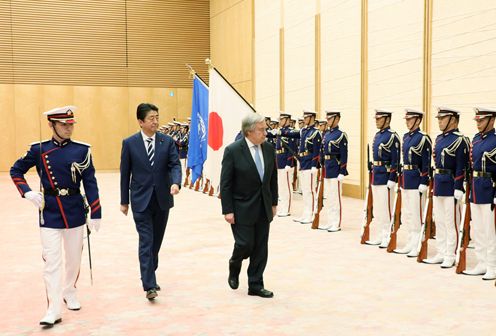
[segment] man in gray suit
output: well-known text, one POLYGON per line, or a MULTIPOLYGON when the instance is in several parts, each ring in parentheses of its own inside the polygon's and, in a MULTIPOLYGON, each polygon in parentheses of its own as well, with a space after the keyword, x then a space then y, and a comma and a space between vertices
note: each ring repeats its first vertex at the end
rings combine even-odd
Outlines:
POLYGON ((225 219, 231 226, 235 242, 233 252, 229 262, 229 271, 228 284, 233 289, 237 289, 239 285, 239 275, 243 259, 251 258, 247 272, 249 289, 247 294, 268 298, 273 297, 273 293, 264 288, 263 273, 266 266, 268 254, 268 240, 270 224, 276 212, 278 198, 277 175, 277 168, 275 164, 275 151, 273 146, 266 142, 266 125, 263 116, 251 113, 242 119, 242 130, 244 137, 226 147, 222 163, 220 186, 222 209, 225 219))

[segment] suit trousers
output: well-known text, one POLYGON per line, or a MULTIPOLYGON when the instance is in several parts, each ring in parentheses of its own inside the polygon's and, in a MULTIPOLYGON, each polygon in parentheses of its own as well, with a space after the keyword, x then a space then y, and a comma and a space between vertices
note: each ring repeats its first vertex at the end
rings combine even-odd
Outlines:
POLYGON ((133 216, 139 237, 139 257, 141 278, 144 291, 155 288, 157 284, 155 272, 158 267, 158 256, 163 239, 167 223, 169 213, 169 209, 165 210, 161 209, 157 201, 155 192, 153 192, 149 203, 146 209, 142 212, 133 212, 133 216))
POLYGON ((42 248, 42 257, 45 263, 43 274, 46 290, 48 305, 48 312, 53 313, 58 317, 61 312, 62 299, 65 298, 75 297, 76 293, 76 283, 79 275, 83 245, 83 236, 85 225, 69 229, 63 229, 41 228, 40 233, 42 248), (62 285, 63 258, 65 261, 65 278, 62 285), (65 259, 62 255, 62 243, 64 247, 65 259))
POLYGON ((234 247, 230 263, 241 267, 242 260, 250 258, 249 266, 247 271, 249 288, 256 289, 264 288, 263 277, 263 273, 267 264, 268 254, 268 243, 270 224, 261 201, 257 222, 251 225, 240 224, 235 220, 235 224, 231 225, 232 232, 235 240, 234 247))

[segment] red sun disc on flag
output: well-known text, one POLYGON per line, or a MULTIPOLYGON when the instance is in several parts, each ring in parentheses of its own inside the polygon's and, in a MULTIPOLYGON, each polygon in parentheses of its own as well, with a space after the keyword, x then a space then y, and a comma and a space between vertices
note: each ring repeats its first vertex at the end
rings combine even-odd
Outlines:
POLYGON ((215 151, 219 150, 223 144, 223 127, 222 118, 215 112, 209 112, 208 135, 208 145, 215 151))

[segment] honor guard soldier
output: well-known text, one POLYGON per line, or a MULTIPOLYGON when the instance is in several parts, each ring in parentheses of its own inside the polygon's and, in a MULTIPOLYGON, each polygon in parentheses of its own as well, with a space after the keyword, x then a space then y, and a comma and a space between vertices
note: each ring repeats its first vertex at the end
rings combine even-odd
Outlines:
MULTIPOLYGON (((279 121, 275 119, 269 119, 268 124, 267 122, 268 130, 268 131, 273 130, 277 130, 279 121)), ((269 133, 266 139, 267 143, 268 141, 274 148, 275 150, 276 146, 276 136, 271 133, 273 132, 269 133)))
POLYGON ((496 136, 494 126, 496 115, 496 109, 479 108, 475 108, 475 118, 479 132, 474 137, 472 144, 471 158, 473 170, 471 182, 472 184, 470 197, 472 222, 471 235, 474 242, 477 264, 473 269, 462 272, 468 275, 483 275, 483 280, 492 280, 496 279, 496 239, 494 210, 494 204, 496 203, 494 183, 496 179, 496 136))
POLYGON ((304 110, 303 115, 305 126, 298 131, 292 130, 281 130, 280 135, 287 137, 299 139, 300 143, 298 153, 300 168, 300 185, 302 190, 303 200, 303 211, 302 216, 293 220, 304 224, 312 223, 313 219, 316 193, 315 192, 315 185, 317 174, 317 166, 319 158, 321 143, 321 136, 319 131, 314 126, 315 123, 316 111, 304 110))
POLYGON ((189 139, 189 125, 186 123, 180 123, 179 125, 180 127, 179 132, 177 136, 176 144, 178 149, 179 158, 181 163, 182 171, 182 175, 186 180, 187 176, 186 172, 187 158, 189 139))
POLYGON ((437 136, 433 151, 435 167, 433 195, 433 208, 436 227, 436 240, 437 254, 431 258, 424 259, 423 262, 430 264, 441 264, 441 268, 450 268, 454 266, 455 262, 457 244, 458 226, 459 219, 456 215, 456 202, 462 200, 464 193, 463 183, 468 162, 469 148, 468 140, 458 131, 458 126, 460 115, 458 111, 448 108, 438 108, 437 118, 441 134, 437 136))
POLYGON ((331 232, 336 232, 341 230, 342 209, 341 207, 342 183, 344 176, 348 175, 347 167, 348 149, 348 138, 346 134, 339 129, 339 125, 341 114, 339 111, 326 111, 327 125, 328 129, 323 136, 321 151, 321 159, 323 168, 324 180, 324 191, 326 195, 324 202, 324 208, 328 210, 327 224, 320 228, 331 232))
POLYGON ((390 128, 392 112, 376 108, 375 113, 376 126, 379 131, 375 134, 372 147, 373 149, 373 163, 372 186, 374 217, 373 221, 378 230, 377 240, 365 242, 370 245, 378 245, 382 248, 386 248, 388 244, 390 229, 390 221, 392 209, 392 200, 397 179, 397 172, 400 161, 400 142, 398 134, 390 128))
POLYGON ((394 250, 395 253, 405 254, 409 257, 417 257, 418 253, 417 248, 420 237, 422 212, 421 207, 421 196, 427 192, 429 180, 429 171, 431 164, 432 142, 429 136, 420 130, 420 125, 423 119, 424 112, 411 109, 405 109, 405 115, 406 125, 409 131, 403 135, 403 141, 402 149, 403 159, 403 172, 400 184, 402 191, 402 198, 401 221, 409 231, 408 240, 406 246, 401 249, 394 250))
POLYGON ((319 120, 318 123, 318 128, 321 134, 322 137, 325 132, 326 132, 327 128, 327 120, 319 120))
POLYGON ((292 129, 295 129, 296 125, 296 119, 292 119, 294 118, 290 119, 290 123, 289 127, 292 129))
MULTIPOLYGON (((279 135, 276 139, 275 145, 276 151, 276 157, 278 177, 279 193, 278 211, 277 214, 280 217, 285 217, 290 215, 291 199, 291 184, 293 175, 295 150, 297 151, 294 145, 296 139, 289 138, 279 135)), ((281 131, 287 132, 291 130, 289 123, 291 116, 292 115, 282 112, 280 113, 279 126, 281 131)))
POLYGON ((45 264, 43 274, 46 290, 48 306, 46 314, 40 321, 40 325, 51 326, 61 321, 61 307, 64 300, 69 310, 79 310, 81 306, 76 296, 76 283, 79 275, 83 243, 83 235, 87 216, 84 196, 80 193, 80 184, 83 183, 90 214, 89 227, 98 231, 100 225, 101 211, 97 183, 89 145, 71 140, 75 122, 74 114, 75 106, 56 108, 44 113, 47 117, 53 133, 52 139, 33 143, 25 155, 15 162, 10 171, 11 177, 22 197, 32 202, 39 211, 39 220, 43 259, 45 264), (32 191, 24 176, 31 167, 35 167, 40 178, 42 192, 32 191), (65 276, 62 282, 63 267, 62 260, 65 260, 65 276), (64 247, 64 259, 62 255, 62 243, 64 247))

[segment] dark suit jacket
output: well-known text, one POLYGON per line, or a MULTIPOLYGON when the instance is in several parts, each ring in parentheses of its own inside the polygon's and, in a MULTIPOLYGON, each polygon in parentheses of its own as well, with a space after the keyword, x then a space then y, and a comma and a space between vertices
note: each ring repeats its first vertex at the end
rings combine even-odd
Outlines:
POLYGON ((139 132, 123 140, 122 146, 120 171, 121 173, 121 204, 129 204, 129 193, 131 197, 131 206, 133 211, 140 212, 144 211, 149 203, 154 190, 161 209, 165 210, 173 207, 173 197, 170 193, 170 188, 172 184, 181 185, 181 166, 174 140, 169 136, 160 133, 156 133, 154 163, 153 168, 150 164, 142 136, 139 132))
POLYGON ((247 144, 246 140, 243 138, 226 147, 223 155, 220 185, 220 189, 222 208, 222 214, 234 213, 236 224, 253 225, 258 218, 260 211, 260 205, 263 204, 269 222, 273 220, 272 207, 277 205, 278 197, 277 170, 275 164, 275 151, 272 145, 266 142, 261 145, 264 162, 264 176, 263 181, 261 181, 254 161, 247 144))

